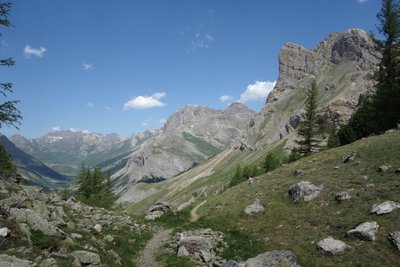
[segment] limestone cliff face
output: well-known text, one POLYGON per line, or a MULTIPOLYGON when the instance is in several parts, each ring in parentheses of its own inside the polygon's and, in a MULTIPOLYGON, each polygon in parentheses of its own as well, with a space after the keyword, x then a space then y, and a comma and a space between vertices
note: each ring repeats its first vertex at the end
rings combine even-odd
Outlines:
POLYGON ((292 43, 285 44, 279 55, 279 77, 275 87, 268 97, 265 106, 260 113, 256 115, 253 126, 248 131, 245 138, 250 145, 257 148, 261 148, 283 138, 298 127, 303 111, 306 90, 310 85, 311 80, 315 78, 317 80, 319 95, 318 103, 320 116, 326 123, 340 125, 348 121, 358 105, 360 95, 370 92, 374 89, 374 83, 372 79, 372 74, 379 61, 379 53, 375 50, 373 41, 367 33, 359 29, 351 29, 344 32, 332 34, 319 44, 315 50, 309 50, 302 46, 292 43))
POLYGON ((218 110, 205 107, 190 105, 186 106, 175 113, 167 120, 161 134, 152 140, 143 144, 129 155, 126 165, 112 176, 116 186, 117 192, 121 197, 119 201, 131 201, 133 196, 130 195, 129 188, 139 182, 152 183, 168 179, 201 163, 222 151, 234 141, 237 140, 248 126, 255 113, 242 104, 238 103, 234 103, 225 110, 218 110))

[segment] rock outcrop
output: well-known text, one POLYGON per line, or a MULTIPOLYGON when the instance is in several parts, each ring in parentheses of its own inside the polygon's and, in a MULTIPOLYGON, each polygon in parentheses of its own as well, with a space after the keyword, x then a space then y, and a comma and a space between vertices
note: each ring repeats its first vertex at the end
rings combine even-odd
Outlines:
POLYGON ((400 203, 392 201, 386 201, 378 205, 374 205, 370 210, 369 212, 372 213, 374 213, 378 215, 390 213, 396 209, 399 209, 400 207, 400 203))
POLYGON ((253 258, 248 259, 245 263, 245 267, 273 266, 279 266, 296 267, 300 267, 300 266, 297 262, 297 258, 291 251, 283 250, 272 250, 274 251, 269 251, 261 254, 253 258))
MULTIPOLYGON (((290 135, 298 126, 304 111, 304 106, 303 98, 311 80, 316 78, 318 82, 318 90, 319 98, 324 104, 320 106, 318 111, 322 122, 329 124, 342 125, 348 121, 358 106, 360 95, 368 94, 374 90, 374 82, 371 75, 379 62, 380 54, 376 51, 373 41, 365 31, 358 29, 351 29, 344 32, 334 33, 318 44, 317 49, 310 50, 298 44, 288 43, 281 49, 279 56, 279 77, 274 88, 267 98, 266 104, 262 111, 255 116, 253 125, 245 135, 246 143, 250 146, 257 148, 262 148, 290 135)), ((288 141, 288 147, 294 144, 288 141)))
POLYGON ((370 222, 365 222, 359 225, 354 229, 347 231, 347 235, 353 237, 363 240, 368 241, 373 241, 375 240, 375 236, 378 230, 379 226, 376 221, 372 221, 370 222))
POLYGON ((158 218, 165 214, 172 212, 172 209, 169 203, 165 202, 156 202, 148 211, 146 214, 145 219, 148 220, 153 221, 158 218))
POLYGON ((303 181, 293 185, 289 188, 288 193, 289 197, 295 202, 302 201, 308 202, 314 199, 319 195, 323 188, 323 186, 316 186, 310 182, 308 181, 303 181))

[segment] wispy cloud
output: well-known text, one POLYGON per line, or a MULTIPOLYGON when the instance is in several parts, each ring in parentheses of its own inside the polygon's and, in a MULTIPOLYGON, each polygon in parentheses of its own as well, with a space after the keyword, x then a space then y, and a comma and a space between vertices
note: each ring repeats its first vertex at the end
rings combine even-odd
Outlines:
POLYGON ((205 49, 209 48, 210 45, 213 41, 214 43, 214 37, 208 34, 204 34, 196 33, 193 40, 192 41, 192 50, 199 49, 205 49))
POLYGON ((111 111, 112 109, 112 108, 108 106, 104 106, 104 109, 108 111, 111 111))
POLYGON ((61 127, 59 126, 55 126, 53 127, 52 128, 53 133, 54 132, 61 131, 61 127))
POLYGON ((360 4, 367 2, 369 0, 357 0, 357 2, 362 3, 360 4))
POLYGON ((138 96, 130 100, 124 104, 124 110, 135 109, 145 109, 165 106, 166 104, 161 101, 162 98, 166 97, 166 93, 164 92, 158 92, 150 96, 144 95, 146 96, 138 96))
POLYGON ((91 63, 85 63, 85 61, 82 65, 84 70, 88 71, 89 70, 93 70, 94 69, 94 65, 91 63))
POLYGON ((229 102, 233 101, 234 97, 233 99, 233 96, 229 95, 223 95, 219 98, 220 100, 220 102, 229 102))
POLYGON ((95 104, 91 102, 87 102, 89 103, 86 103, 86 107, 88 108, 92 108, 95 104))
POLYGON ((24 53, 25 58, 30 58, 34 56, 39 57, 43 57, 47 49, 43 47, 37 48, 33 48, 29 45, 26 45, 23 51, 24 53))
POLYGON ((254 101, 265 100, 268 95, 272 90, 276 83, 276 81, 271 82, 269 81, 256 81, 255 83, 248 85, 245 91, 241 94, 240 98, 240 102, 244 103, 254 101))
POLYGON ((162 125, 164 125, 165 124, 167 120, 163 118, 159 120, 159 124, 162 125))

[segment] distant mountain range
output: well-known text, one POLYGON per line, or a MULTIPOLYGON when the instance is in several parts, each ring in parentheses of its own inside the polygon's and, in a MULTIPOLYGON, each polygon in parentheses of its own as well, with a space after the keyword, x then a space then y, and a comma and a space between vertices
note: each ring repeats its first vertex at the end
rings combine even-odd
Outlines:
POLYGON ((0 143, 2 144, 13 159, 14 162, 18 169, 18 171, 28 184, 33 184, 41 186, 47 189, 49 189, 63 185, 67 184, 71 181, 69 178, 51 169, 41 162, 30 155, 21 150, 17 147, 4 135, 0 135, 0 143))
POLYGON ((147 140, 159 134, 159 130, 150 130, 128 137, 122 137, 116 134, 104 134, 79 131, 64 130, 62 131, 53 131, 41 137, 29 140, 20 135, 14 135, 9 138, 17 147, 41 161, 49 167, 66 176, 75 176, 80 165, 83 161, 88 167, 93 167, 103 162, 132 151, 132 149, 138 146, 147 140))

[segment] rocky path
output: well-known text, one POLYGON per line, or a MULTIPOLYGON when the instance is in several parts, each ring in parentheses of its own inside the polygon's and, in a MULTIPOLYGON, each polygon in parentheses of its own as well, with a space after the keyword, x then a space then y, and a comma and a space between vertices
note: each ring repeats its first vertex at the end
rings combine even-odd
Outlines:
POLYGON ((193 222, 197 221, 199 219, 199 215, 197 213, 198 208, 199 208, 206 203, 207 200, 204 200, 204 201, 200 203, 193 208, 190 213, 191 215, 190 221, 193 222))
POLYGON ((163 267, 155 260, 155 255, 159 248, 160 247, 168 241, 169 235, 172 231, 172 229, 166 229, 162 228, 158 230, 157 231, 152 238, 146 245, 144 249, 140 252, 139 257, 137 263, 138 266, 155 267, 163 267))

